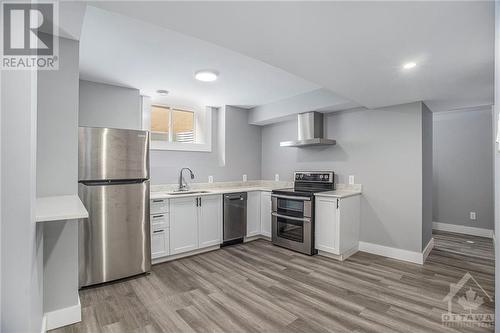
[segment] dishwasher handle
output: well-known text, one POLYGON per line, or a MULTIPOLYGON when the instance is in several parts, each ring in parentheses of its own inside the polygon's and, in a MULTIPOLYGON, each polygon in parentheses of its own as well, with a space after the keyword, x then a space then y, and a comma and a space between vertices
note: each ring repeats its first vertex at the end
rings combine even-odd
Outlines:
POLYGON ((245 193, 238 193, 234 194, 228 194, 224 196, 225 200, 240 200, 242 201, 246 199, 245 193))

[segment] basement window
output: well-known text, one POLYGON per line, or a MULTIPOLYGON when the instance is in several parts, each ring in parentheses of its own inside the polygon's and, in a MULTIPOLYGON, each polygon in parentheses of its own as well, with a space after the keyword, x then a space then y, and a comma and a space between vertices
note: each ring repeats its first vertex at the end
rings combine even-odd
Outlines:
POLYGON ((193 111, 177 109, 164 106, 152 105, 151 112, 151 141, 159 141, 185 143, 195 143, 195 114, 193 111))
POLYGON ((143 128, 149 130, 151 139, 150 146, 151 150, 167 150, 190 151, 211 151, 211 116, 212 108, 200 109, 201 110, 157 104, 151 104, 143 102, 143 128))

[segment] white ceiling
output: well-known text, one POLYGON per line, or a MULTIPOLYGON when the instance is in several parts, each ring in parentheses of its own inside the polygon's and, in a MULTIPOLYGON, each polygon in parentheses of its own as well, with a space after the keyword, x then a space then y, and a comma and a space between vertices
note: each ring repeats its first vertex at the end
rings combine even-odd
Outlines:
POLYGON ((210 43, 121 15, 89 6, 86 12, 80 40, 80 75, 82 79, 113 84, 140 89, 143 94, 151 96, 157 101, 179 106, 204 106, 237 105, 246 107, 264 104, 318 89, 319 86, 275 67, 210 43), (217 69, 221 73, 218 81, 209 83, 201 82, 194 79, 194 74, 198 69, 217 69), (154 92, 159 89, 171 91, 167 97, 158 97, 154 92))
POLYGON ((141 2, 100 2, 95 5, 205 40, 273 65, 315 83, 359 104, 370 108, 422 100, 434 111, 439 111, 493 103, 494 33, 494 3, 490 1, 406 1, 384 2, 377 1, 275 2, 141 2), (407 72, 401 71, 401 65, 409 61, 418 62, 417 67, 407 72))

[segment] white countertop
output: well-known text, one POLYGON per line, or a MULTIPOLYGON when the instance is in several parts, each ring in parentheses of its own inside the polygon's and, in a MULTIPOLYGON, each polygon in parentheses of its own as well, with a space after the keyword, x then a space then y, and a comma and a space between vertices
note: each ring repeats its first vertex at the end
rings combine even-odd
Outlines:
POLYGON ((88 218, 89 214, 78 196, 79 195, 66 195, 64 196, 60 196, 40 197, 36 199, 36 216, 35 220, 37 223, 44 222, 62 220, 72 220, 84 218, 88 218))
POLYGON ((331 197, 338 198, 345 198, 358 195, 361 195, 362 193, 361 191, 351 190, 335 190, 333 191, 329 191, 317 193, 315 193, 315 196, 331 197))
POLYGON ((152 190, 150 194, 150 199, 165 199, 189 197, 231 193, 243 192, 262 191, 270 192, 275 189, 284 188, 294 186, 286 182, 275 182, 271 181, 257 182, 250 182, 249 180, 248 185, 242 182, 203 184, 193 184, 193 187, 187 192, 200 191, 206 191, 206 193, 201 193, 171 194, 177 186, 173 187, 170 185, 156 185, 152 190))
POLYGON ((177 194, 171 195, 172 192, 168 192, 160 191, 151 192, 150 199, 165 199, 178 198, 198 196, 204 196, 218 194, 222 194, 243 192, 260 191, 265 191, 270 192, 274 189, 262 186, 252 186, 250 187, 226 187, 222 188, 200 189, 194 189, 187 192, 199 191, 203 191, 206 193, 195 193, 177 194))
POLYGON ((359 184, 348 185, 344 184, 337 184, 336 186, 336 190, 323 192, 315 193, 315 196, 331 197, 338 198, 345 198, 362 194, 362 186, 359 184))

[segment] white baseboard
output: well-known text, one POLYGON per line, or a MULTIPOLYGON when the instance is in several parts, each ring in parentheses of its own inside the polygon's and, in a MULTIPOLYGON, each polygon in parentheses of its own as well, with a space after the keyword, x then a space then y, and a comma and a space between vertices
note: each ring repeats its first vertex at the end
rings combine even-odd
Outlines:
POLYGON ((73 306, 53 311, 45 313, 44 317, 45 319, 45 329, 49 330, 57 328, 76 323, 81 321, 81 304, 78 296, 78 304, 73 306))
POLYGON ((152 265, 158 264, 174 260, 191 256, 220 249, 220 245, 215 245, 207 247, 186 252, 173 255, 169 255, 164 257, 154 258, 152 261, 152 265))
POLYGON ((489 229, 480 228, 444 223, 437 222, 433 222, 433 229, 438 230, 451 232, 464 234, 489 238, 493 238, 493 230, 489 229))
POLYGON ((422 255, 422 262, 424 263, 426 260, 428 256, 432 250, 434 246, 434 238, 431 238, 430 240, 424 249, 422 255))
POLYGON ((41 333, 45 333, 47 331, 46 326, 46 315, 44 314, 43 318, 42 316, 41 332, 41 333))
POLYGON ((386 257, 399 260, 410 262, 418 264, 423 264, 424 261, 423 257, 423 253, 419 252, 389 247, 371 243, 359 241, 359 251, 365 252, 386 257))

